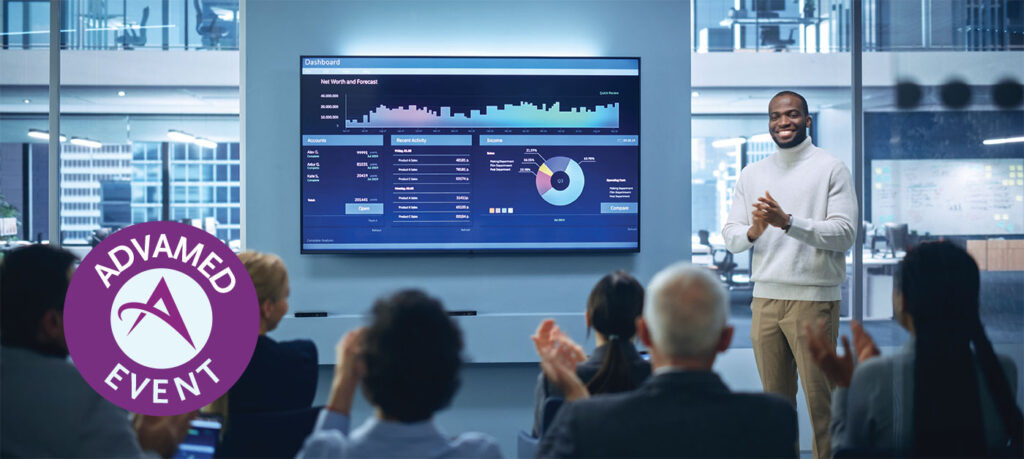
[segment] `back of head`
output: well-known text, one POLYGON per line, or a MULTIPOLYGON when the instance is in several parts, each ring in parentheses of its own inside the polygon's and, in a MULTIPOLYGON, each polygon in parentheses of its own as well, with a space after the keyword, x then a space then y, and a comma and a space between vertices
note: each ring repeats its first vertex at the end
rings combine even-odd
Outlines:
MULTIPOLYGON (((967 252, 951 243, 943 241, 922 244, 907 253, 900 266, 900 279, 898 283, 902 293, 906 310, 911 314, 916 325, 920 323, 928 324, 933 323, 956 324, 962 321, 976 321, 979 316, 979 301, 980 279, 978 266, 967 252)), ((967 327, 956 327, 966 331, 967 327)))
POLYGON ((643 310, 644 292, 642 285, 631 275, 623 271, 617 271, 603 277, 591 291, 587 304, 587 313, 593 328, 608 339, 608 348, 598 371, 588 383, 588 388, 591 393, 601 393, 620 392, 633 389, 637 385, 633 378, 632 366, 623 347, 629 345, 629 341, 636 334, 635 321, 643 310))
POLYGON ((273 254, 251 251, 245 251, 238 255, 252 280, 256 291, 259 303, 262 304, 266 301, 276 301, 285 296, 288 283, 287 271, 283 262, 279 257, 273 254))
POLYGON ((458 388, 463 344, 460 330, 448 316, 440 302, 418 290, 403 290, 376 302, 371 310, 372 321, 365 334, 364 351, 366 373, 363 379, 364 392, 372 404, 380 408, 385 416, 406 423, 428 420, 437 411, 447 406, 458 388))
POLYGON ((65 297, 70 283, 69 274, 76 259, 74 255, 64 250, 46 245, 31 245, 8 252, 0 262, 0 339, 4 345, 26 347, 42 351, 59 351, 55 349, 41 349, 37 339, 41 320, 49 309, 63 312, 65 297))
POLYGON ((949 242, 933 242, 919 245, 908 252, 901 264, 896 283, 903 297, 904 308, 912 316, 916 338, 915 353, 914 422, 915 454, 927 456, 986 456, 986 443, 983 427, 979 391, 975 370, 975 357, 994 398, 1009 437, 1021 442, 1023 421, 1004 374, 981 324, 979 313, 979 267, 966 251, 949 242))
POLYGON ((686 263, 678 263, 664 269, 655 276, 649 284, 643 314, 651 335, 654 346, 659 353, 669 358, 685 358, 708 357, 714 354, 725 326, 728 312, 728 296, 720 281, 706 269, 686 263))

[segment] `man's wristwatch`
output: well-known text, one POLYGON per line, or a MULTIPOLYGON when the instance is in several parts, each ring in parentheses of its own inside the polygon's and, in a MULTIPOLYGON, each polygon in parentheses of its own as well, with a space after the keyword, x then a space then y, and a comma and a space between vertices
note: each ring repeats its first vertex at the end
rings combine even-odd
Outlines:
POLYGON ((781 228, 784 232, 788 232, 792 225, 794 220, 792 214, 789 214, 789 219, 787 224, 781 228))

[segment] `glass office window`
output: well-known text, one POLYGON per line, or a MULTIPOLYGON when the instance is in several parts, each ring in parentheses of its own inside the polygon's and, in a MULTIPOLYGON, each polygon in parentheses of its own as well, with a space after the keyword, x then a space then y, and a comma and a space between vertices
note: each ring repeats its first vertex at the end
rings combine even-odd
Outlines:
MULTIPOLYGON (((780 52, 825 53, 850 52, 850 0, 695 0, 691 3, 692 19, 692 50, 699 53, 720 52, 780 52)), ((867 52, 915 51, 1003 51, 1024 49, 1022 7, 1019 0, 863 0, 863 49, 867 52)))
MULTIPOLYGON (((812 134, 817 144, 841 158, 855 172, 863 173, 862 222, 866 268, 860 273, 848 272, 849 276, 863 276, 863 310, 854 311, 848 306, 849 291, 844 289, 844 314, 877 321, 876 326, 891 324, 889 290, 882 274, 889 272, 878 257, 889 248, 885 228, 911 219, 891 207, 906 204, 896 191, 906 187, 911 178, 895 169, 903 165, 951 167, 947 160, 1022 157, 1019 146, 982 146, 984 141, 1009 136, 1021 126, 1020 108, 1000 108, 995 100, 995 85, 1020 73, 1019 51, 1024 48, 1024 10, 1018 0, 975 2, 955 0, 892 1, 866 0, 863 5, 863 64, 862 113, 853 114, 848 77, 835 69, 850 67, 850 1, 780 1, 740 0, 723 2, 695 0, 691 4, 693 31, 693 138, 692 142, 694 259, 708 264, 721 236, 717 233, 734 179, 733 170, 756 160, 774 149, 772 143, 751 141, 759 135, 743 127, 742 116, 759 111, 773 92, 789 88, 808 96, 814 121, 812 134), (771 75, 792 69, 815 77, 815 86, 794 88, 791 82, 774 80, 771 75), (863 164, 853 164, 852 118, 863 115, 863 164), (900 108, 895 95, 900 83, 914 83, 919 90, 913 108, 900 108), (942 102, 945 84, 952 83, 948 97, 964 99, 959 107, 942 102), (769 59, 747 58, 747 51, 774 52, 769 59), (800 57, 809 53, 831 54, 815 58, 800 57), (915 158, 935 163, 904 163, 915 158), (702 243, 701 230, 707 230, 708 240, 702 243), (787 28, 796 29, 790 43, 787 28), (728 52, 709 59, 712 52, 728 52)), ((993 220, 970 231, 928 227, 927 219, 918 218, 907 228, 911 241, 951 237, 966 245, 966 241, 998 237, 1019 238, 1008 229, 1022 226, 1013 211, 985 216, 993 220)), ((1000 194, 1015 199, 1017 177, 1002 177, 1013 187, 1000 194)), ((992 167, 1012 175, 1011 164, 975 164, 970 167, 992 167)), ((1018 280, 1012 287, 1024 290, 1024 282, 1018 280)), ((733 272, 744 274, 740 265, 733 272)))
MULTIPOLYGON (((201 50, 238 50, 239 0, 190 0, 186 1, 150 0, 112 1, 80 0, 61 0, 63 21, 61 28, 64 32, 64 49, 79 50, 159 50, 178 49, 201 50)), ((47 0, 3 0, 4 12, 3 29, 4 45, 16 48, 47 48, 49 44, 47 36, 49 9, 47 0)))
POLYGON ((775 0, 697 0, 692 3, 692 36, 693 50, 700 53, 741 51, 746 52, 785 52, 822 53, 847 51, 845 13, 848 8, 847 2, 831 0, 801 0, 797 1, 775 0))
MULTIPOLYGON (((63 81, 75 80, 60 89, 62 97, 59 160, 59 209, 48 209, 48 82, 48 64, 16 67, 34 73, 17 77, 18 82, 0 87, 4 102, 0 120, 0 211, 16 217, 17 239, 48 240, 50 213, 61 214, 57 219, 61 243, 84 244, 96 229, 146 221, 171 218, 165 188, 170 172, 165 173, 167 132, 175 128, 227 143, 238 142, 237 87, 188 88, 147 87, 147 76, 133 67, 133 59, 104 53, 80 54, 81 50, 201 49, 237 50, 238 0, 97 2, 90 0, 61 0, 61 51, 53 51, 75 59, 62 59, 63 81), (89 70, 67 65, 85 62, 89 70), (189 114, 175 115, 175 107, 189 114)), ((0 52, 24 48, 41 60, 48 60, 50 52, 32 52, 32 48, 49 49, 49 0, 2 0, 3 13, 0 17, 0 52)), ((193 74, 210 74, 209 69, 184 69, 193 74)), ((237 51, 231 51, 225 58, 237 58, 237 51)), ((238 231, 223 233, 237 236, 238 231)))
MULTIPOLYGON (((211 77, 209 85, 192 82, 187 86, 150 86, 146 74, 136 67, 146 61, 129 57, 128 51, 190 49, 237 50, 238 0, 96 2, 91 0, 61 0, 62 32, 62 81, 74 81, 61 87, 61 130, 78 144, 61 150, 62 182, 61 210, 74 213, 61 218, 62 241, 68 244, 84 244, 99 227, 118 228, 130 224, 159 219, 185 220, 212 229, 211 222, 198 222, 204 217, 213 217, 211 192, 204 193, 203 187, 214 181, 212 159, 219 143, 238 144, 237 87, 225 87, 223 75, 215 76, 209 68, 182 68, 183 75, 211 77), (81 50, 123 50, 126 53, 85 53, 81 50), (70 210, 84 203, 93 206, 86 210, 70 210), (194 148, 175 148, 187 144, 194 148), (203 155, 200 145, 207 146, 203 155)), ((224 52, 225 59, 237 58, 237 51, 224 52)), ((224 233, 230 236, 238 234, 237 224, 224 233)), ((181 53, 169 54, 169 59, 180 59, 181 53)))
MULTIPOLYGON (((46 45, 49 40, 49 2, 42 0, 4 0, 0 5, 5 10, 0 16, 0 53, 19 53, 28 65, 15 66, 0 69, 6 82, 14 80, 22 84, 0 84, 0 182, 0 241, 49 241, 49 154, 47 116, 49 105, 48 83, 49 75, 48 56, 44 53, 26 53, 25 49, 46 45)), ((7 244, 0 244, 0 250, 4 250, 7 244)))
MULTIPOLYGON (((874 15, 866 18, 863 78, 865 83, 863 187, 864 193, 864 319, 878 323, 893 323, 892 288, 895 266, 911 246, 932 240, 948 240, 968 250, 980 267, 982 320, 998 351, 1019 351, 1024 327, 1024 256, 1024 224, 1024 142, 1006 141, 1024 135, 1024 106, 999 96, 998 85, 1006 81, 1021 82, 1024 12, 1020 1, 965 2, 932 0, 919 2, 879 2, 874 15)), ((908 335, 893 324, 893 341, 903 341, 908 335)))
POLYGON ((172 158, 184 158, 171 160, 172 175, 170 179, 171 186, 177 191, 170 202, 171 212, 175 219, 199 219, 214 218, 217 223, 217 235, 228 241, 237 240, 240 236, 240 225, 238 220, 229 218, 231 209, 238 210, 240 205, 239 178, 227 176, 222 178, 213 172, 217 170, 237 169, 239 160, 231 160, 226 152, 240 148, 238 143, 218 144, 216 148, 206 148, 190 143, 173 142, 168 145, 172 153, 172 158), (218 150, 225 151, 224 155, 217 155, 218 150))
MULTIPOLYGON (((77 145, 69 143, 61 145, 60 157, 61 161, 60 186, 61 218, 60 223, 64 244, 87 244, 95 230, 104 227, 123 227, 131 223, 130 214, 134 172, 131 146, 122 144, 94 146, 77 145)), ((148 183, 142 177, 137 183, 148 183)))
MULTIPOLYGON (((3 140, 0 144, 0 218, 9 219, 2 222, 4 231, 0 235, 0 241, 15 241, 20 240, 43 241, 48 239, 49 210, 48 199, 48 145, 37 139, 18 135, 17 131, 3 126, 3 140)), ((45 126, 47 122, 43 119, 33 121, 34 125, 45 126)), ((0 114, 0 125, 11 121, 0 114)))
MULTIPOLYGON (((733 321, 741 330, 750 316, 749 269, 739 256, 727 261, 719 231, 735 184, 735 171, 772 153, 774 145, 765 138, 767 101, 777 90, 790 89, 807 96, 813 121, 811 134, 816 144, 843 160, 859 180, 863 243, 847 253, 847 282, 843 285, 842 317, 860 319, 884 352, 897 352, 910 336, 892 317, 892 274, 907 248, 927 240, 948 239, 970 251, 981 268, 981 316, 996 350, 1020 361, 1024 331, 1024 265, 1015 248, 1024 244, 1024 142, 1014 141, 1024 134, 1024 106, 1001 103, 998 88, 1023 81, 1024 4, 1016 0, 969 1, 965 0, 864 0, 730 1, 692 0, 693 47, 691 57, 693 262, 716 270, 729 285, 733 321), (851 88, 851 28, 858 27, 864 36, 860 95, 851 88), (855 155, 853 120, 862 119, 862 156, 855 155), (850 7, 863 6, 863 24, 852 23, 850 7), (852 268, 855 256, 863 260, 861 270, 852 268)), ((746 333, 738 333, 734 346, 750 346, 746 333)))
POLYGON ((49 39, 49 2, 45 0, 5 0, 3 4, 5 11, 2 26, 2 47, 7 49, 47 47, 49 39))
MULTIPOLYGON (((215 211, 208 206, 239 206, 239 200, 215 200, 215 185, 238 188, 240 181, 216 180, 212 172, 219 166, 228 169, 233 163, 237 168, 238 160, 215 160, 214 149, 201 147, 193 143, 174 142, 168 136, 168 131, 199 132, 205 130, 237 136, 237 116, 183 116, 169 117, 154 115, 67 115, 62 117, 62 131, 75 138, 94 139, 98 144, 83 145, 63 144, 61 152, 61 228, 64 243, 71 245, 88 244, 94 232, 101 228, 117 229, 135 223, 162 219, 185 220, 198 225, 204 217, 215 217, 215 211), (169 195, 164 197, 164 189, 169 190, 169 195), (211 153, 203 155, 201 149, 211 153)), ((220 233, 237 239, 240 234, 238 223, 230 224, 225 217, 216 222, 226 230, 220 233)), ((225 143, 225 151, 238 148, 237 142, 225 143)), ((207 221, 203 226, 212 228, 207 221)))

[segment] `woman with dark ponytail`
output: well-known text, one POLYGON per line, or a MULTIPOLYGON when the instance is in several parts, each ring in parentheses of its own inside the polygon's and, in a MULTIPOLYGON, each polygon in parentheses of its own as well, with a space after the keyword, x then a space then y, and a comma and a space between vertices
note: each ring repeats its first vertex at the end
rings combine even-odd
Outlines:
POLYGON ((1023 456, 1024 419, 1015 402, 1016 367, 1009 357, 995 354, 981 323, 979 313, 979 269, 968 253, 949 242, 923 243, 906 254, 894 279, 894 314, 899 322, 912 336, 901 354, 880 358, 871 358, 878 350, 859 326, 854 326, 856 353, 862 362, 854 372, 848 340, 844 337, 847 356, 837 357, 833 349, 830 356, 819 340, 811 339, 812 353, 838 386, 833 398, 833 450, 844 448, 855 453, 869 452, 926 457, 1023 456))
MULTIPOLYGON (((585 382, 590 394, 611 393, 629 391, 639 386, 651 373, 650 365, 638 352, 632 342, 636 332, 636 320, 642 313, 644 298, 644 288, 634 277, 624 271, 617 271, 603 277, 593 288, 587 300, 586 319, 589 335, 591 328, 594 332, 597 346, 587 359, 576 366, 577 375, 585 382)), ((545 401, 550 397, 561 397, 559 390, 540 374, 537 382, 534 436, 540 436, 542 412, 545 401)), ((541 326, 545 334, 556 335, 560 333, 551 321, 541 326)))

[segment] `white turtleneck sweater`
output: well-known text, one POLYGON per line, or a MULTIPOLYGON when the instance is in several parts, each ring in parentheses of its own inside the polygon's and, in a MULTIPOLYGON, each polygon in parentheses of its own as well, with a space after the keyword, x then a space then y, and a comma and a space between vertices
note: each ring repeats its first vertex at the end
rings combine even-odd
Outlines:
POLYGON ((850 171, 840 160, 812 144, 809 137, 794 148, 780 148, 776 154, 743 168, 737 184, 732 206, 722 232, 728 250, 737 253, 753 248, 752 265, 753 297, 786 300, 827 301, 840 300, 840 287, 846 276, 845 252, 855 243, 858 218, 857 200, 850 171), (753 206, 768 191, 784 211, 794 217, 789 231, 770 226, 753 243, 747 239, 747 230, 751 227, 753 206))

